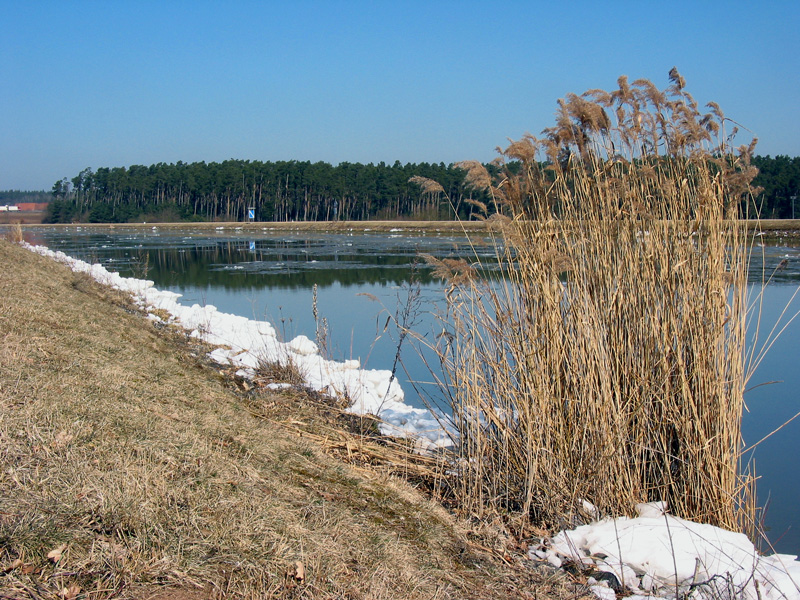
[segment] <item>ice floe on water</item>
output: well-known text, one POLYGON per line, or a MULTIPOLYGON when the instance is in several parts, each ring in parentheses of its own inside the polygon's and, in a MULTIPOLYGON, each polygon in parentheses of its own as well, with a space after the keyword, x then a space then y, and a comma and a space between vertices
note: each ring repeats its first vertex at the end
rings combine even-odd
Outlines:
MULTIPOLYGON (((793 555, 761 556, 745 535, 670 516, 659 502, 639 505, 637 518, 604 519, 560 533, 530 549, 530 558, 560 567, 571 565, 591 574, 589 585, 598 598, 685 598, 697 600, 800 600, 800 564, 793 555)), ((88 273, 99 282, 130 293, 155 321, 166 313, 192 335, 219 347, 209 354, 218 363, 235 367, 243 376, 252 376, 261 361, 293 364, 304 377, 307 385, 317 391, 348 399, 352 413, 379 415, 383 434, 416 438, 420 450, 451 446, 452 440, 431 412, 405 404, 403 390, 389 370, 363 369, 358 360, 332 361, 322 357, 315 342, 302 335, 287 342, 280 341, 271 323, 220 312, 214 306, 180 305, 180 294, 156 289, 152 281, 121 277, 98 264, 92 265, 46 247, 23 244, 30 250, 65 263, 75 271, 88 273)), ((585 501, 584 510, 589 514, 595 509, 585 501)), ((286 384, 271 384, 272 389, 282 389, 286 384)))
POLYGON ((617 595, 635 599, 656 597, 669 598, 690 598, 698 600, 771 600, 800 598, 800 564, 793 555, 776 554, 762 557, 744 534, 731 532, 714 526, 681 519, 665 513, 663 503, 649 503, 637 505, 638 518, 605 519, 562 532, 529 551, 531 559, 546 561, 557 567, 572 565, 583 571, 594 573, 590 582, 592 591, 599 597, 613 599, 617 595))
POLYGON ((237 368, 240 375, 251 377, 261 363, 291 364, 303 377, 307 385, 314 390, 347 400, 352 413, 377 415, 381 421, 381 432, 386 435, 416 438, 416 448, 426 450, 450 446, 453 442, 431 411, 406 405, 402 388, 390 370, 362 368, 358 360, 335 361, 324 358, 313 341, 302 334, 287 342, 280 341, 271 323, 220 312, 212 305, 181 305, 180 294, 155 288, 152 281, 123 277, 99 264, 89 264, 43 246, 26 245, 30 250, 65 263, 74 271, 86 272, 99 282, 130 293, 139 304, 150 313, 152 319, 161 319, 164 311, 170 315, 170 319, 188 330, 191 335, 219 347, 210 353, 210 358, 221 364, 237 368))

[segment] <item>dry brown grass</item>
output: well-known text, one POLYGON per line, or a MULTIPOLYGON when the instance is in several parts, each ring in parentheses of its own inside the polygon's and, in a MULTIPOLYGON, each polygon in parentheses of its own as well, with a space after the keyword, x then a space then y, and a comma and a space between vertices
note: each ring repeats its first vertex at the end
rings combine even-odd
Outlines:
POLYGON ((10 227, 7 231, 5 235, 5 239, 10 242, 14 243, 18 243, 23 241, 23 236, 21 224, 17 223, 10 227))
POLYGON ((747 372, 745 362, 746 291, 749 242, 744 224, 736 219, 739 199, 754 173, 747 160, 752 146, 735 152, 726 145, 725 121, 715 114, 701 115, 678 73, 671 71, 672 86, 661 93, 649 82, 620 80, 620 89, 611 93, 596 90, 561 101, 557 124, 540 140, 530 135, 504 149, 504 158, 520 162, 519 176, 509 171, 491 188, 504 225, 497 253, 503 268, 500 278, 465 277, 471 270, 436 263, 451 272, 446 330, 439 349, 461 439, 461 501, 478 515, 511 510, 537 522, 560 527, 587 518, 580 513, 582 499, 592 502, 605 514, 630 514, 636 503, 666 499, 673 514, 730 528, 753 530, 753 477, 739 471, 741 414, 747 372))
POLYGON ((0 598, 28 598, 432 598, 547 597, 553 587, 515 558, 497 558, 498 553, 481 550, 493 538, 475 539, 442 508, 400 480, 375 469, 353 467, 327 455, 321 432, 331 424, 310 402, 296 403, 288 396, 235 392, 226 376, 202 362, 204 350, 188 345, 184 335, 157 329, 133 309, 125 296, 100 287, 88 277, 0 240, 0 338, 0 598))

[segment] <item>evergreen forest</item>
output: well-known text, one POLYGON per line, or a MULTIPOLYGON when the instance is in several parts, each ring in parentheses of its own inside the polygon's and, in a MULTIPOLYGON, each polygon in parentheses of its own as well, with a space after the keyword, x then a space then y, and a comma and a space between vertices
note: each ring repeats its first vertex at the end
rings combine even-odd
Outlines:
MULTIPOLYGON (((325 162, 228 160, 220 163, 197 162, 108 168, 85 169, 73 177, 57 181, 50 192, 5 192, 11 201, 35 195, 39 201, 52 198, 46 220, 51 223, 94 222, 247 221, 252 208, 255 221, 421 220, 471 219, 475 200, 492 206, 484 192, 473 189, 466 178, 467 171, 454 164, 407 163, 379 164, 341 163, 337 167, 325 162), (412 180, 419 177, 438 182, 443 189, 431 189, 412 180)), ((752 162, 760 172, 753 182, 758 190, 753 202, 762 218, 800 218, 800 204, 796 201, 800 188, 800 157, 777 156, 753 157, 752 162)), ((753 216, 756 212, 743 206, 743 216, 753 216)), ((494 175, 499 169, 490 163, 487 167, 494 175)))
POLYGON ((447 220, 455 216, 469 219, 472 205, 464 201, 471 198, 484 200, 482 193, 470 189, 465 182, 464 171, 452 165, 420 163, 401 165, 342 163, 336 165, 296 161, 268 162, 237 160, 228 160, 220 163, 183 163, 111 168, 85 169, 71 179, 61 179, 54 186, 48 222, 229 221, 246 221, 252 208, 255 221, 322 221, 383 219, 447 220), (444 190, 431 191, 409 180, 420 176, 439 182, 444 190))
POLYGON ((755 195, 756 204, 762 218, 773 219, 789 219, 800 218, 800 203, 797 198, 800 194, 800 157, 790 157, 783 155, 778 155, 773 158, 769 156, 763 157, 757 156, 752 159, 752 164, 757 167, 759 172, 752 184, 762 190, 755 195))

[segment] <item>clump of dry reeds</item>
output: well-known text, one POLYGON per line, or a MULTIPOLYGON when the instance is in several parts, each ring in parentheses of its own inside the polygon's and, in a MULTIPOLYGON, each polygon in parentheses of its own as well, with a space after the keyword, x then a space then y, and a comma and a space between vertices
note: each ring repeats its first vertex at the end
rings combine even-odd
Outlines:
POLYGON ((703 115, 673 68, 670 87, 661 92, 650 81, 619 79, 616 92, 594 90, 559 101, 556 124, 539 139, 529 135, 501 151, 505 160, 519 163, 490 188, 504 222, 498 252, 501 277, 465 277, 471 270, 440 264, 455 275, 448 290, 447 330, 438 348, 460 438, 462 502, 477 514, 499 509, 518 510, 535 521, 557 526, 578 519, 582 500, 588 500, 606 514, 630 513, 636 503, 666 499, 673 514, 730 528, 740 528, 752 519, 753 478, 740 472, 740 426, 745 380, 745 338, 748 247, 746 232, 738 219, 739 201, 755 171, 747 161, 753 146, 732 150, 723 113, 714 105, 703 115))
POLYGON ((5 239, 12 243, 21 243, 24 239, 21 225, 18 223, 14 223, 11 227, 5 234, 5 239))

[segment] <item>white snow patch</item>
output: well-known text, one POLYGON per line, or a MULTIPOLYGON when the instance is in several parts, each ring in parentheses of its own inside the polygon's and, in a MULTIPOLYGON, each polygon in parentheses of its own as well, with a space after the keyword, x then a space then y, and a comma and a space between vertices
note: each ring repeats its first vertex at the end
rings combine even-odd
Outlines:
POLYGON ((309 356, 319 354, 319 349, 317 345, 307 337, 303 335, 300 335, 289 342, 289 348, 295 353, 302 356, 309 356))
POLYGON ((269 389, 274 390, 283 390, 290 389, 294 386, 293 385, 289 383, 270 383, 265 386, 269 389))
MULTIPOLYGON (((740 600, 783 600, 800 598, 800 564, 795 556, 778 554, 761 556, 746 536, 706 524, 700 524, 665 514, 665 503, 650 503, 637 506, 640 517, 632 518, 603 519, 571 530, 562 531, 542 545, 529 549, 530 559, 546 561, 555 566, 572 563, 584 568, 613 574, 632 598, 649 597, 676 598, 676 584, 678 596, 701 600, 735 599, 740 600)), ((591 586, 592 591, 600 598, 611 597, 603 586, 591 586)))

